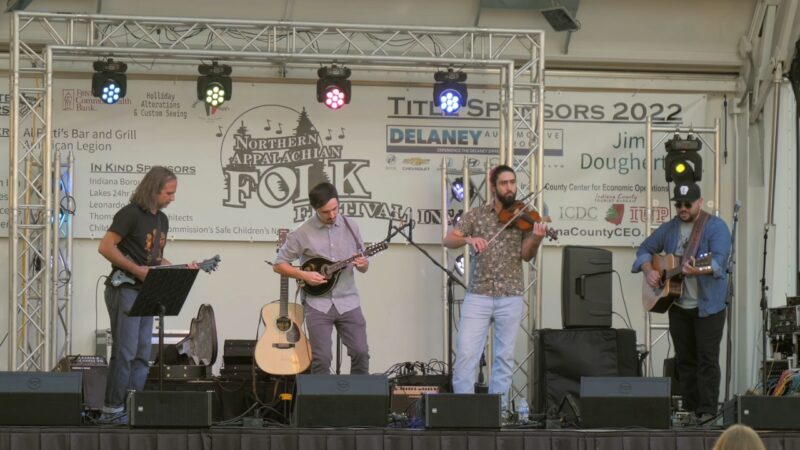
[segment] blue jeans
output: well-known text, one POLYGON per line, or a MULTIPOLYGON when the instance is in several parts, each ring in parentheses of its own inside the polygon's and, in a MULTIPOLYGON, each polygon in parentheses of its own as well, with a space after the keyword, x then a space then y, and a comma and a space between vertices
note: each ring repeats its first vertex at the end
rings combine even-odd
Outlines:
POLYGON ((109 313, 112 336, 112 345, 103 411, 112 412, 123 411, 128 390, 143 391, 149 369, 149 362, 152 346, 151 341, 153 326, 153 317, 131 317, 126 314, 131 308, 138 294, 137 290, 126 288, 117 288, 108 285, 105 290, 105 301, 109 313))
POLYGON ((507 409, 507 393, 510 388, 513 372, 515 342, 524 310, 524 304, 521 296, 507 297, 492 297, 467 293, 462 304, 459 329, 456 343, 457 347, 453 375, 453 389, 455 393, 473 393, 476 380, 479 360, 485 346, 489 328, 493 321, 494 326, 492 371, 488 392, 502 394, 502 408, 507 409))

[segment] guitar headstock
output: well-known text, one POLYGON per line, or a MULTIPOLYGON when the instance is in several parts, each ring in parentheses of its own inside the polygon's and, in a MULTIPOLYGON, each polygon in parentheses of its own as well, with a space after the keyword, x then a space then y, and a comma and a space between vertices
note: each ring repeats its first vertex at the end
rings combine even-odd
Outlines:
POLYGON ((210 258, 198 263, 198 268, 208 273, 217 269, 219 263, 221 259, 219 255, 215 255, 214 257, 210 258))
POLYGON ((280 250, 280 249, 285 243, 287 239, 287 237, 290 231, 288 228, 282 228, 278 230, 278 239, 276 245, 276 252, 280 250))

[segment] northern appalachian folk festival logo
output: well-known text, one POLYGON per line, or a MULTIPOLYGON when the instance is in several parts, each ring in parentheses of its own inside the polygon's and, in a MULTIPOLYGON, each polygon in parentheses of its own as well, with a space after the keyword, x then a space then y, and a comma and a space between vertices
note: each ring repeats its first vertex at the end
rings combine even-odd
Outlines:
POLYGON ((224 207, 245 208, 255 203, 271 209, 289 206, 293 207, 293 223, 301 222, 311 216, 313 210, 308 203, 308 191, 317 184, 326 181, 335 185, 339 193, 341 211, 348 216, 386 219, 410 216, 410 207, 371 200, 373 195, 364 182, 363 175, 370 166, 370 159, 344 158, 344 129, 339 133, 320 133, 304 108, 300 111, 281 105, 261 105, 244 112, 231 123, 223 136, 220 151, 220 159, 224 180, 225 197, 222 202, 224 207))

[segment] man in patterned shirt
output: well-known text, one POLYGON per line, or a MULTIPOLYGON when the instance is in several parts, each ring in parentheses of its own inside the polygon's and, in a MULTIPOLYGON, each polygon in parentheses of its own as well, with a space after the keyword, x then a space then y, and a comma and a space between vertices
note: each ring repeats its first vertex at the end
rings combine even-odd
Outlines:
POLYGON ((489 326, 494 323, 493 358, 489 392, 502 394, 502 407, 507 410, 507 392, 511 385, 514 347, 519 325, 524 314, 522 261, 529 261, 536 256, 539 247, 547 231, 546 223, 535 223, 532 232, 524 233, 512 225, 503 229, 504 225, 498 218, 498 213, 501 209, 510 207, 515 203, 517 190, 515 171, 507 165, 499 165, 490 174, 489 179, 494 198, 491 203, 468 211, 457 226, 448 233, 442 242, 447 248, 457 248, 469 244, 476 253, 472 260, 470 284, 462 305, 452 383, 454 393, 473 393, 479 360, 486 342, 489 326))

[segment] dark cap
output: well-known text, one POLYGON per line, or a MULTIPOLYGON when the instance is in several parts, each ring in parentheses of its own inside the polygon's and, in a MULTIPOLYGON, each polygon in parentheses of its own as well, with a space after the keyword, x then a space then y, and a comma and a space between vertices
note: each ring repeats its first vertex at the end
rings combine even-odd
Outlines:
POLYGON ((700 198, 701 194, 700 187, 695 183, 689 183, 687 184, 679 184, 675 186, 674 191, 674 197, 670 200, 677 201, 684 201, 693 202, 700 198))

